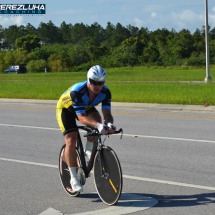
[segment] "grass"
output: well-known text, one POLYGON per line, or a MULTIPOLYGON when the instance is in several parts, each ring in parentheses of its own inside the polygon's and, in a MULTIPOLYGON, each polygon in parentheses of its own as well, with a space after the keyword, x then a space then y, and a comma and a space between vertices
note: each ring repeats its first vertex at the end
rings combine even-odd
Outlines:
POLYGON ((203 105, 207 102, 210 105, 215 105, 214 93, 215 87, 214 83, 207 84, 203 83, 204 84, 182 83, 128 83, 130 84, 125 83, 121 83, 119 88, 118 83, 108 83, 107 85, 111 91, 113 96, 113 101, 124 102, 152 103, 171 104, 178 104, 203 105))
MULTIPOLYGON (((108 81, 200 81, 204 80, 206 74, 206 70, 204 66, 204 68, 196 67, 166 67, 168 68, 160 67, 149 67, 151 68, 143 67, 121 67, 123 68, 118 68, 106 69, 108 76, 108 81)), ((71 72, 66 73, 40 73, 18 74, 20 75, 12 74, 0 74, 0 80, 37 80, 43 81, 63 81, 67 80, 81 81, 86 80, 86 72, 71 72)), ((215 65, 212 65, 210 71, 212 78, 215 74, 215 65)))
MULTIPOLYGON (((204 105, 206 102, 210 105, 215 105, 214 93, 215 89, 215 84, 211 83, 207 84, 203 83, 199 84, 191 83, 180 83, 177 81, 203 81, 206 75, 205 68, 184 68, 176 67, 172 68, 154 67, 150 68, 144 67, 125 67, 127 68, 106 69, 108 76, 108 80, 106 84, 112 92, 112 101, 119 102, 157 103, 170 104, 187 104, 204 105)), ((71 73, 62 73, 18 74, 20 75, 12 74, 0 74, 0 98, 13 98, 36 99, 44 99, 57 100, 64 91, 77 82, 86 80, 86 72, 73 72, 71 73)), ((210 69, 211 78, 215 73, 215 66, 210 69)))

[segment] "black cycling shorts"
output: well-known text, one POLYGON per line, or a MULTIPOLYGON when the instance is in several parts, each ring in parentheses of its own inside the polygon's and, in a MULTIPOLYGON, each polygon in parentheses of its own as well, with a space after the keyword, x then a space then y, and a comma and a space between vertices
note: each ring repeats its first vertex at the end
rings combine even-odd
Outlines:
MULTIPOLYGON (((64 108, 62 109, 57 109, 56 112, 57 121, 62 132, 64 136, 69 133, 75 131, 77 131, 77 127, 76 120, 78 120, 77 115, 75 113, 71 112, 64 108)), ((96 108, 94 107, 93 107, 86 111, 86 113, 87 117, 90 113, 94 112, 98 112, 96 108)))

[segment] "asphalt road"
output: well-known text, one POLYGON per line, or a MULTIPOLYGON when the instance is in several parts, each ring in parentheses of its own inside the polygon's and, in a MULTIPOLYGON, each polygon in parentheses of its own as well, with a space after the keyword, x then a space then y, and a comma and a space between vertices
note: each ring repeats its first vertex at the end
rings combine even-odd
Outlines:
MULTIPOLYGON (((158 204, 146 210, 132 213, 145 215, 154 214, 170 215, 175 214, 215 214, 215 172, 214 168, 215 156, 215 140, 214 136, 215 118, 215 112, 192 112, 127 109, 112 108, 115 124, 118 128, 122 127, 125 133, 122 140, 116 135, 106 139, 105 144, 113 148, 117 154, 121 163, 123 174, 123 193, 156 199, 158 204)), ((0 215, 14 215, 37 214, 45 213, 50 208, 58 214, 72 214, 96 211, 109 208, 98 198, 92 177, 88 179, 82 194, 75 198, 69 197, 63 189, 59 179, 57 166, 59 150, 64 141, 55 118, 55 105, 44 105, 0 103, 0 211, 0 215)))

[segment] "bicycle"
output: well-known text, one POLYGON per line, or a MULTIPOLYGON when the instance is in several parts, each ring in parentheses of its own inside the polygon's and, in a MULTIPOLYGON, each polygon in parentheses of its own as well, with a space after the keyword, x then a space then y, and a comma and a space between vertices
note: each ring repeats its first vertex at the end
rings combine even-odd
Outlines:
MULTIPOLYGON (((94 183, 98 194, 100 198, 104 203, 108 205, 112 205, 116 204, 121 195, 123 182, 122 177, 122 172, 121 168, 120 163, 116 154, 113 149, 103 144, 105 139, 102 144, 101 135, 97 129, 91 126, 77 126, 78 130, 78 135, 76 147, 77 159, 77 169, 76 171, 80 182, 83 186, 85 184, 86 180, 89 176, 90 171, 93 169, 94 179, 94 183), (83 136, 85 137, 92 136, 94 141, 92 152, 88 165, 86 161, 80 134, 79 129, 89 132, 83 136)), ((59 158, 59 172, 61 181, 66 193, 73 197, 79 195, 79 192, 73 192, 70 183, 70 175, 68 167, 64 156, 66 144, 63 144, 60 151, 59 158)), ((120 129, 112 134, 121 133, 121 139, 124 131, 120 129)), ((108 136, 111 134, 107 134, 108 136)))

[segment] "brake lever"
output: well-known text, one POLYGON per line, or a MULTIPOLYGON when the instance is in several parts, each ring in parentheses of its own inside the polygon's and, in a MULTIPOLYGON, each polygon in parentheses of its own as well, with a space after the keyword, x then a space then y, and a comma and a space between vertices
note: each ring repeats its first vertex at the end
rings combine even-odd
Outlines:
POLYGON ((122 140, 123 133, 123 129, 121 127, 119 131, 121 134, 120 140, 121 138, 122 140))

